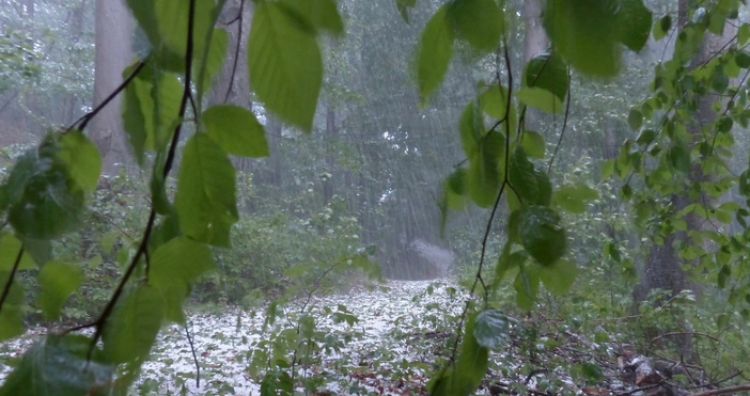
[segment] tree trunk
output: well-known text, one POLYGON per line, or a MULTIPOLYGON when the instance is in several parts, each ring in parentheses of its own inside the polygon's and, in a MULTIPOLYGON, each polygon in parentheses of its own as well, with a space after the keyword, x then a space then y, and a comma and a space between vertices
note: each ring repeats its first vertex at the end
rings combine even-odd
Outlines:
MULTIPOLYGON (((548 48, 549 44, 547 36, 542 24, 541 14, 543 9, 542 4, 542 0, 524 0, 523 9, 523 15, 525 28, 524 45, 524 64, 529 61, 532 57, 548 48)), ((526 128, 532 130, 538 130, 540 127, 540 120, 541 112, 535 109, 527 108, 524 120, 526 128)))
POLYGON ((542 0, 524 0, 524 10, 523 8, 525 29, 524 46, 524 61, 528 61, 536 54, 548 48, 548 39, 542 24, 541 16, 542 12, 542 0))
MULTIPOLYGON (((647 256, 641 276, 640 282, 634 289, 633 296, 636 304, 646 299, 649 292, 656 289, 661 289, 669 292, 667 299, 674 296, 684 290, 690 290, 699 296, 700 288, 690 280, 687 273, 681 266, 695 264, 688 262, 683 262, 673 246, 676 241, 683 241, 691 243, 688 239, 688 232, 679 232, 667 235, 661 245, 654 244, 647 256)), ((695 142, 702 138, 702 125, 709 124, 715 119, 716 115, 711 108, 712 102, 710 97, 704 96, 699 99, 698 110, 693 121, 685 126, 695 142)), ((694 56, 690 64, 691 69, 702 65, 717 50, 727 41, 727 29, 725 24, 725 30, 722 36, 714 36, 707 32, 700 49, 694 56)), ((692 198, 686 193, 673 195, 671 199, 673 213, 677 213, 690 204, 707 202, 708 198, 702 191, 697 197, 692 198)), ((678 348, 683 356, 690 361, 694 360, 692 344, 692 338, 689 333, 675 339, 678 348)), ((680 29, 687 24, 688 5, 686 0, 679 0, 678 25, 680 29)), ((699 164, 694 164, 691 168, 688 175, 691 183, 699 183, 706 178, 699 164)), ((686 217, 688 231, 701 229, 703 222, 696 214, 692 213, 686 217)), ((690 331, 689 324, 684 321, 685 331, 690 331)), ((657 304, 664 302, 660 300, 657 304)))
MULTIPOLYGON (((95 8, 95 74, 93 107, 97 106, 109 95, 113 92, 123 79, 122 75, 123 71, 132 61, 132 41, 133 27, 129 11, 122 0, 96 0, 95 8)), ((120 166, 128 166, 128 158, 123 127, 121 122, 120 101, 119 97, 108 104, 92 121, 90 125, 90 134, 100 150, 103 160, 103 174, 114 174, 120 166)))

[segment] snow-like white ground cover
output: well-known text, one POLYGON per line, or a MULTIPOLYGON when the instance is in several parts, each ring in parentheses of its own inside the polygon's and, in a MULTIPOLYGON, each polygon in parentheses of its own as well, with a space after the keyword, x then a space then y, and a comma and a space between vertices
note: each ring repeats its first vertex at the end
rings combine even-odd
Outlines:
MULTIPOLYGON (((465 296, 456 295, 453 285, 428 282, 401 282, 392 281, 374 291, 358 290, 345 294, 317 298, 313 297, 309 305, 317 330, 332 335, 328 352, 322 344, 315 364, 299 366, 296 371, 297 377, 316 376, 322 380, 316 389, 336 394, 406 394, 423 385, 425 371, 429 369, 432 357, 421 339, 438 329, 444 328, 446 317, 459 314, 464 306, 465 296), (335 323, 332 319, 336 312, 354 316, 359 320, 351 325, 345 322, 335 323)), ((133 388, 133 394, 244 395, 260 395, 259 378, 253 376, 249 369, 253 357, 272 336, 284 328, 293 329, 296 325, 294 312, 300 310, 301 302, 285 306, 285 315, 264 330, 264 310, 246 312, 233 308, 220 315, 196 314, 189 316, 188 324, 200 368, 200 387, 196 386, 196 366, 184 327, 175 325, 163 328, 149 361, 144 364, 141 378, 133 388)), ((4 362, 9 357, 18 357, 36 339, 44 334, 44 329, 34 329, 18 339, 0 344, 0 383, 11 370, 4 362)))

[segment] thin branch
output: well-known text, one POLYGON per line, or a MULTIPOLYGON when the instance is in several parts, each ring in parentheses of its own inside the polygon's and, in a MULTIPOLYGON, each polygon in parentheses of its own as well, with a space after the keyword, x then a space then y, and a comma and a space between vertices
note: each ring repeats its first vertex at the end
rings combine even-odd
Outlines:
POLYGON ((106 98, 95 108, 90 112, 84 115, 69 126, 64 132, 65 133, 69 132, 77 125, 79 125, 78 129, 81 130, 85 129, 88 123, 121 92, 126 88, 129 84, 139 73, 145 65, 144 61, 139 61, 136 65, 135 70, 106 98))
POLYGON ((10 292, 10 290, 14 281, 15 275, 20 264, 24 251, 23 245, 19 250, 12 269, 7 281, 4 287, 2 295, 0 298, 0 312, 1 312, 5 302, 10 292))
MULTIPOLYGON (((474 294, 477 284, 481 280, 485 290, 485 299, 487 292, 487 288, 482 279, 481 275, 486 254, 486 248, 489 235, 495 215, 506 186, 512 187, 508 181, 510 138, 510 124, 505 122, 506 135, 504 179, 502 183, 486 226, 485 232, 482 240, 480 260, 475 278, 470 291, 470 298, 474 294)), ((508 82, 506 106, 506 118, 510 111, 513 81, 510 60, 507 43, 504 42, 504 54, 508 77, 508 82)), ((454 364, 458 346, 461 337, 461 333, 460 328, 462 327, 471 304, 471 300, 467 300, 465 307, 460 317, 456 339, 453 346, 450 359, 448 364, 454 364)), ((499 69, 498 72, 498 89, 502 90, 500 83, 499 69)), ((497 62, 499 63, 499 54, 497 62)))
MULTIPOLYGON (((125 287, 142 257, 148 248, 148 242, 153 230, 156 218, 156 211, 152 205, 146 228, 137 251, 111 298, 96 321, 90 324, 74 328, 77 330, 90 327, 95 327, 95 332, 87 356, 87 361, 90 361, 95 347, 101 336, 107 321, 111 315, 118 300, 124 291, 125 287)), ((185 59, 185 84, 179 114, 179 119, 183 119, 187 108, 187 104, 190 93, 192 60, 193 54, 193 39, 195 7, 196 0, 190 0, 187 36, 187 43, 185 59)), ((178 141, 183 123, 181 121, 176 127, 173 135, 163 172, 163 177, 167 177, 173 165, 178 141)))
POLYGON ((688 396, 714 396, 731 393, 750 391, 750 383, 747 384, 729 387, 712 390, 707 391, 690 395, 688 396))
POLYGON ((15 100, 18 95, 20 91, 19 90, 15 90, 14 92, 2 106, 0 106, 0 113, 1 113, 15 100))
POLYGON ((242 40, 243 26, 243 12, 244 8, 245 0, 240 0, 240 9, 237 18, 239 22, 238 25, 238 36, 237 43, 235 47, 234 60, 231 74, 226 94, 224 99, 224 103, 228 102, 228 100, 232 90, 237 69, 238 65, 238 62, 242 40))
MULTIPOLYGON (((566 108, 564 117, 563 124, 559 138, 556 146, 552 156, 549 162, 547 174, 551 172, 552 167, 557 155, 563 139, 566 129, 569 116, 571 97, 570 89, 568 89, 566 101, 566 108)), ((568 74, 570 81, 570 70, 568 74)))
POLYGON ((722 341, 716 337, 706 333, 700 332, 672 332, 663 334, 660 335, 655 337, 651 340, 650 344, 653 344, 658 340, 664 337, 682 335, 699 335, 713 340, 719 343, 722 343, 722 341))
POLYGON ((199 364, 192 339, 190 334, 186 319, 184 326, 185 331, 191 350, 196 369, 196 387, 199 388, 200 386, 200 368, 199 364))
POLYGON ((660 381, 660 382, 653 384, 633 389, 629 391, 617 394, 615 395, 618 396, 626 396, 646 390, 647 390, 659 387, 663 385, 665 381, 660 381))
POLYGON ((716 386, 720 385, 720 384, 731 380, 741 375, 741 372, 738 371, 733 374, 723 379, 707 384, 702 384, 685 387, 682 388, 686 389, 698 389, 716 386))

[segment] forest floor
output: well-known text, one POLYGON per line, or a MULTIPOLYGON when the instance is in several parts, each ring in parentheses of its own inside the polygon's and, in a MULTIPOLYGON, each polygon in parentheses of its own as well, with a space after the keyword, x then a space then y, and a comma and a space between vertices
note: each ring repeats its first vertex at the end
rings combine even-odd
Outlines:
MULTIPOLYGON (((296 379, 309 385, 309 395, 403 395, 426 394, 426 376, 431 373, 437 356, 448 357, 453 343, 451 330, 465 305, 465 297, 451 284, 424 282, 392 282, 373 291, 360 289, 345 294, 312 299, 308 305, 315 320, 316 349, 310 361, 295 368, 296 379)), ((693 386, 686 386, 672 381, 670 373, 679 362, 658 362, 612 341, 595 342, 584 335, 564 331, 554 335, 544 334, 535 337, 534 345, 528 345, 519 331, 512 331, 503 353, 492 352, 490 368, 477 394, 549 396, 558 394, 600 396, 682 396, 718 388, 723 384, 709 384, 709 380, 690 370, 684 370, 693 386)), ((269 360, 263 352, 296 331, 295 311, 303 305, 291 304, 275 323, 266 327, 264 314, 231 308, 221 314, 192 314, 187 321, 193 348, 183 326, 168 326, 163 329, 149 361, 144 364, 141 378, 130 392, 135 395, 260 395, 263 362, 269 360), (199 382, 196 367, 196 360, 200 369, 199 382)), ((44 329, 37 329, 16 340, 0 344, 0 383, 10 370, 9 361, 21 355, 30 344, 44 333, 44 329)))

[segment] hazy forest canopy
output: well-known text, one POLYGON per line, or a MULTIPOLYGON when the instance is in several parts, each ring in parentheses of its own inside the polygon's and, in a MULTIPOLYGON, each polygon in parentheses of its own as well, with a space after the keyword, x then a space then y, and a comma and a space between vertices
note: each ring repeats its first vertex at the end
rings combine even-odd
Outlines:
POLYGON ((739 0, 0 0, 0 395, 329 395, 338 394, 708 396, 750 393, 750 80, 750 6, 739 0))

